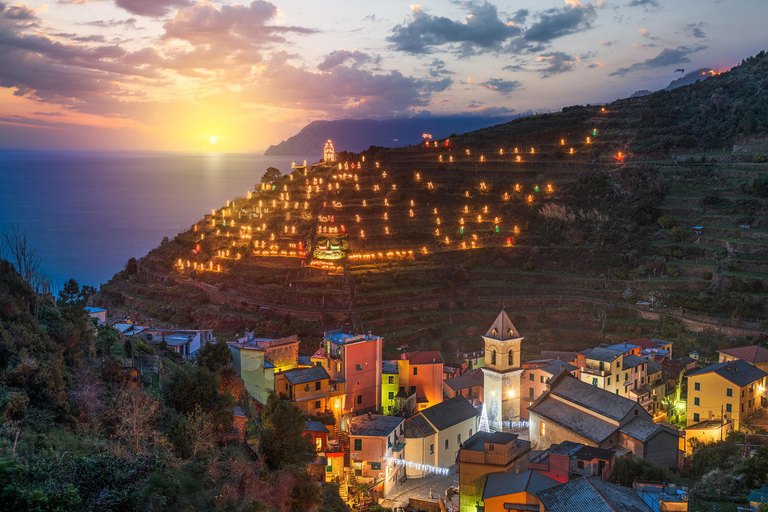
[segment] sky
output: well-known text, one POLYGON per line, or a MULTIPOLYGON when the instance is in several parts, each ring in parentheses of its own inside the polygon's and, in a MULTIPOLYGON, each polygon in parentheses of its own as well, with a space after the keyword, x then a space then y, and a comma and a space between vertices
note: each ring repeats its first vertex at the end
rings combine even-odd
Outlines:
POLYGON ((658 90, 685 71, 706 67, 724 71, 768 47, 768 2, 764 0, 626 0, 581 2, 577 0, 464 1, 423 0, 420 5, 398 0, 257 0, 249 2, 174 0, 56 0, 19 2, 0 0, 0 149, 256 152, 291 136, 312 120, 453 115, 503 116, 533 110, 612 101, 641 89, 658 90))

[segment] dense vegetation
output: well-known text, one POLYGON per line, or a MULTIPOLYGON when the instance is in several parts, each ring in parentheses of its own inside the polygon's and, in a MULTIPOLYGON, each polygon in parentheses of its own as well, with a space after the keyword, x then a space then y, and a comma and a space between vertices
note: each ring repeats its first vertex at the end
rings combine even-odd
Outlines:
POLYGON ((154 349, 136 341, 123 343, 117 331, 105 326, 97 327, 84 312, 85 297, 75 281, 68 282, 57 299, 37 296, 6 260, 0 260, 0 511, 248 510, 257 511, 345 510, 334 487, 322 489, 309 475, 305 465, 316 457, 311 442, 302 436, 305 419, 294 405, 272 397, 261 417, 255 414, 239 380, 233 375, 228 347, 223 343, 204 346, 193 365, 164 350, 162 345, 154 349), (232 432, 234 405, 239 405, 250 417, 247 435, 266 449, 252 452, 240 444, 221 446, 219 440, 232 432), (152 356, 159 364, 159 381, 135 374, 130 353, 156 353, 152 356))

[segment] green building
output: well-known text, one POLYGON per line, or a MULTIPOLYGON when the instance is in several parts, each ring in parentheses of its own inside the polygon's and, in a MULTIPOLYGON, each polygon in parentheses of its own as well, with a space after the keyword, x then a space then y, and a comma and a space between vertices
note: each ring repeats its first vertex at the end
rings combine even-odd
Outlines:
POLYGON ((471 352, 465 352, 460 354, 461 362, 467 366, 465 366, 466 370, 470 370, 479 368, 483 368, 485 365, 485 359, 484 350, 479 351, 471 352))
POLYGON ((274 391, 275 373, 275 366, 265 360, 266 351, 262 349, 254 347, 253 344, 241 343, 228 343, 233 358, 232 365, 236 369, 238 375, 243 381, 247 392, 258 402, 263 405, 266 403, 270 391, 274 391))
POLYGON ((382 396, 381 400, 382 408, 382 413, 386 415, 391 414, 396 408, 396 398, 399 388, 399 380, 398 365, 396 361, 383 361, 382 366, 382 396))

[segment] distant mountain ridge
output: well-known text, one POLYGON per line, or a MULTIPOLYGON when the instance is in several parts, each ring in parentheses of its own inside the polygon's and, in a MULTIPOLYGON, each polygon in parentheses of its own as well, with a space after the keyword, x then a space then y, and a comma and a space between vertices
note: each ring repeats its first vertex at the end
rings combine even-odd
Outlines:
POLYGON ((508 121, 509 117, 485 117, 462 115, 457 116, 423 117, 383 120, 361 119, 348 119, 329 121, 315 121, 307 125, 296 135, 268 148, 263 155, 270 156, 301 155, 321 157, 323 144, 331 138, 337 151, 342 150, 356 152, 363 151, 372 145, 389 147, 419 143, 423 133, 429 133, 435 138, 444 138, 454 133, 462 133, 488 127, 508 121))

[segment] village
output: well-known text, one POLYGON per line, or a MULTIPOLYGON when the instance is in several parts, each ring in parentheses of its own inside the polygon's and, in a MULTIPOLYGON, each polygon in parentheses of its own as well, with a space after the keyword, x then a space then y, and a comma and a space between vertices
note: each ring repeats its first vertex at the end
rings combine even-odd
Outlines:
MULTIPOLYGON (((233 366, 257 409, 273 394, 298 406, 307 419, 305 435, 313 440, 318 456, 309 471, 320 481, 338 483, 342 499, 352 504, 377 503, 393 509, 459 511, 463 512, 515 510, 567 511, 588 504, 590 510, 610 510, 617 503, 634 505, 636 510, 689 510, 690 489, 674 482, 633 482, 632 488, 617 485, 616 465, 621 460, 638 459, 675 472, 697 451, 736 432, 746 434, 761 426, 768 366, 768 350, 758 345, 719 350, 716 361, 703 361, 697 353, 676 354, 672 342, 643 338, 571 352, 543 350, 533 361, 520 359, 525 339, 502 309, 491 326, 483 326, 483 350, 456 354, 447 359, 438 351, 402 351, 398 359, 383 359, 384 340, 372 333, 359 333, 338 329, 325 332, 322 343, 311 356, 300 356, 299 336, 261 337, 249 332, 228 343, 233 366)), ((205 344, 217 342, 211 330, 156 329, 128 321, 113 325, 123 334, 150 344, 162 343, 188 360, 205 344)), ((246 443, 245 414, 234 411, 239 440, 246 443)), ((101 323, 106 321, 106 310, 89 307, 89 314, 101 323)), ((755 490, 752 511, 763 501, 768 489, 755 490)))

